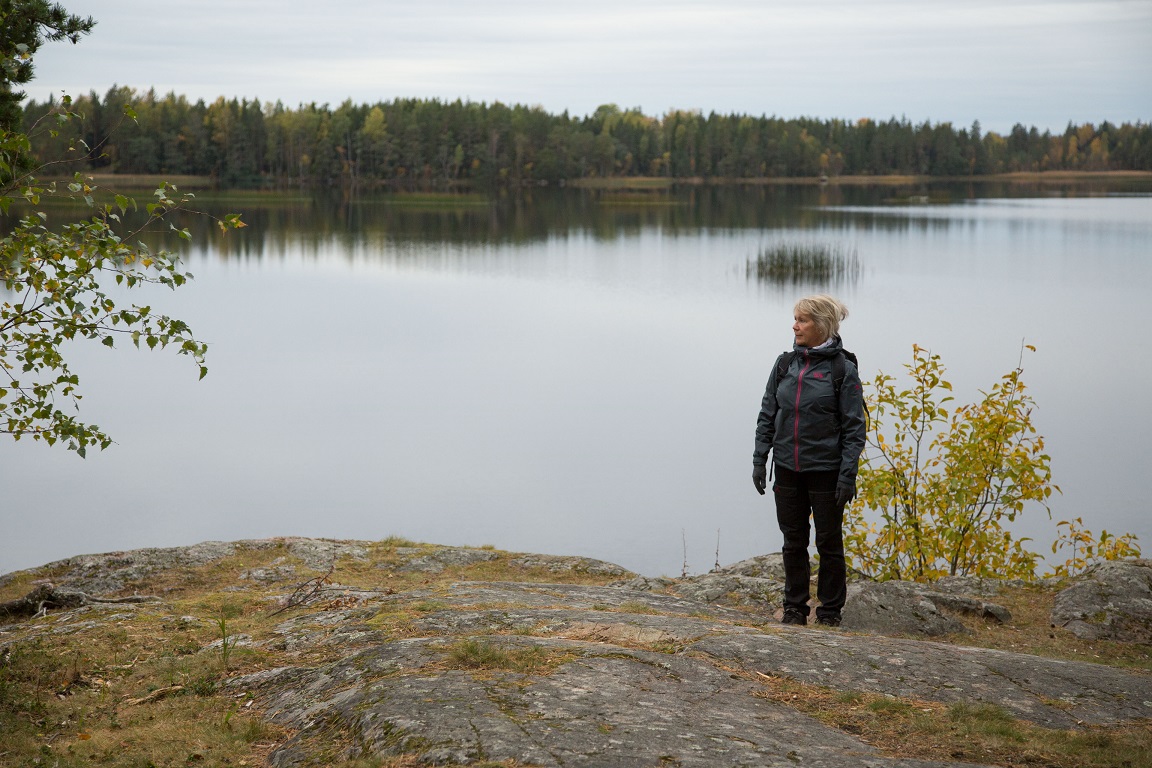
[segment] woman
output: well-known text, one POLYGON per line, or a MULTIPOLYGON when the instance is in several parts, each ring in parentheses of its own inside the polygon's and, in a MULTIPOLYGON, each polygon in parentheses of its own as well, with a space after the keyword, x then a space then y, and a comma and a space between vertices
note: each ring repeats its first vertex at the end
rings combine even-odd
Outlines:
POLYGON ((767 482, 766 464, 770 450, 774 458, 775 483, 773 487, 778 521, 784 540, 782 551, 785 575, 783 624, 806 625, 809 612, 809 516, 814 520, 819 561, 816 624, 839 626, 846 593, 846 573, 842 529, 844 507, 855 497, 858 462, 866 440, 865 414, 860 378, 853 358, 843 351, 838 324, 849 315, 846 306, 830 296, 818 295, 799 299, 794 308, 794 351, 781 356, 769 377, 756 428, 753 479, 757 491, 763 496, 767 482))

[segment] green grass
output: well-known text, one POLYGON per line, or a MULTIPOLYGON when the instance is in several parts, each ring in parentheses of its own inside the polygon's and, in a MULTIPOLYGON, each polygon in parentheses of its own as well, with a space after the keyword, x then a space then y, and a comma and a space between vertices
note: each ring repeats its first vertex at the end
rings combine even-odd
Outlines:
POLYGON ((754 276, 762 281, 784 284, 807 282, 854 281, 860 276, 860 265, 857 251, 836 244, 785 242, 763 247, 756 258, 747 260, 746 271, 748 276, 754 276))

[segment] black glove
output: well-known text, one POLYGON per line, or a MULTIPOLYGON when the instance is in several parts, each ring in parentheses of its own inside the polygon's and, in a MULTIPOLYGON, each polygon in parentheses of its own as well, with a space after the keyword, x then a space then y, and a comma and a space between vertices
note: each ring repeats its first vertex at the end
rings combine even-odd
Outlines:
POLYGON ((765 465, 754 465, 753 472, 753 481, 757 491, 761 495, 765 494, 767 479, 767 471, 765 465))
POLYGON ((836 490, 836 501, 838 506, 844 507, 853 500, 856 494, 855 481, 849 484, 843 483, 838 484, 836 490))

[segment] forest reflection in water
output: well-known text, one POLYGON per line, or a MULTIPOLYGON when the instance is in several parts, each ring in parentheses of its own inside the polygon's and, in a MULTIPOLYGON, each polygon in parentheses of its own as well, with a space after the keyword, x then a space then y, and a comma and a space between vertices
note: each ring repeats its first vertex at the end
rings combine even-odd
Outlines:
MULTIPOLYGON (((529 244, 575 230, 606 241, 656 227, 668 235, 693 234, 701 230, 855 228, 864 225, 896 232, 915 230, 946 230, 959 222, 950 215, 891 215, 910 208, 944 208, 985 199, 1022 199, 1113 195, 1123 190, 1148 193, 1152 183, 1088 180, 1075 183, 1030 183, 988 182, 862 185, 704 185, 632 190, 532 188, 491 193, 359 193, 354 190, 306 192, 223 193, 199 192, 190 206, 215 216, 240 211, 247 228, 221 238, 210 216, 176 216, 174 223, 191 231, 194 248, 228 258, 257 258, 282 256, 289 247, 310 248, 335 241, 345 245, 370 246, 385 242, 446 243, 466 245, 529 244)), ((184 245, 164 227, 148 235, 150 244, 174 249, 184 245)), ((47 209, 65 219, 83 209, 69 203, 53 203, 47 209)))
MULTIPOLYGON (((638 192, 538 189, 492 198, 370 195, 199 195, 196 203, 213 214, 240 211, 249 227, 222 237, 205 216, 182 219, 194 237, 185 259, 196 281, 155 299, 210 342, 209 375, 202 383, 171 356, 75 347, 88 416, 109 430, 119 444, 87 461, 25 442, 0 445, 6 515, 19 515, 17 533, 0 542, 0 571, 94 550, 288 534, 373 538, 396 534, 419 540, 596 556, 654 576, 711 566, 718 537, 724 562, 779 548, 769 505, 749 482, 752 426, 771 359, 788 344, 792 301, 801 293, 833 289, 851 306, 844 337, 869 371, 898 374, 915 342, 940 352, 961 397, 972 399, 1018 362, 1022 339, 1040 349, 1024 362, 1062 495, 1052 503, 1057 518, 1081 516, 1092 529, 1133 530, 1152 548, 1152 522, 1130 478, 1138 475, 1152 416, 1131 410, 1132 396, 1093 397, 1084 353, 1111 341, 1098 327, 1102 310, 1116 333, 1142 326, 1141 308, 1151 281, 1152 197, 1124 187, 963 185, 702 187, 638 192), (858 254, 859 270, 850 279, 763 281, 748 272, 749 260, 777 245, 813 245, 858 254)), ((1045 550, 1053 524, 1040 511, 1021 529, 1045 550)), ((1152 377, 1152 361, 1138 355, 1124 361, 1126 381, 1152 377)))

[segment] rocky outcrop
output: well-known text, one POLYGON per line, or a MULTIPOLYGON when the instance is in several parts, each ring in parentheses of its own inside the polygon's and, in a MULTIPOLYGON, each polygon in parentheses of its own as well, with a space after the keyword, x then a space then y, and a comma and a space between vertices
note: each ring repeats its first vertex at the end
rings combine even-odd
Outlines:
MULTIPOLYGON (((949 577, 933 584, 895 581, 883 582, 858 581, 849 585, 849 599, 843 615, 843 627, 854 631, 922 637, 936 637, 966 633, 966 628, 955 616, 968 615, 1003 623, 1011 621, 1011 613, 1005 607, 983 598, 994 596, 1004 583, 993 580, 964 577, 949 577)), ((783 562, 779 552, 752 558, 727 566, 716 568, 706 574, 675 579, 654 579, 642 576, 626 581, 615 582, 613 586, 643 591, 666 591, 686 599, 735 607, 778 615, 782 606, 783 562)), ((812 562, 812 573, 817 573, 817 564, 812 562)))
POLYGON ((848 598, 843 617, 844 629, 882 634, 897 634, 932 637, 964 633, 968 630, 954 617, 958 614, 968 615, 1003 623, 1011 621, 1011 613, 1003 606, 975 597, 958 593, 957 589, 947 592, 938 591, 933 585, 896 581, 883 582, 857 582, 849 585, 848 598))
POLYGON ((581 767, 674 765, 699 767, 812 765, 827 768, 923 768, 961 765, 881 757, 873 747, 784 706, 755 695, 758 685, 737 679, 702 659, 558 638, 500 637, 493 642, 504 652, 533 651, 570 656, 574 659, 546 677, 507 672, 479 676, 460 669, 443 669, 444 648, 434 640, 415 639, 368 647, 330 668, 311 670, 284 669, 229 683, 232 689, 256 693, 274 722, 296 729, 298 734, 272 754, 270 764, 279 768, 317 765, 311 756, 324 733, 340 730, 351 742, 343 755, 397 755, 419 751, 422 765, 462 765, 511 760, 517 765, 581 767), (378 677, 370 684, 360 684, 365 668, 378 677))
MULTIPOLYGON (((329 765, 335 758, 403 757, 414 765, 492 763, 541 766, 795 766, 898 768, 961 768, 966 763, 902 759, 805 714, 775 695, 784 682, 945 706, 965 701, 995 704, 1015 718, 1058 729, 1148 722, 1152 715, 1152 678, 1145 672, 922 639, 965 631, 956 616, 965 613, 994 623, 1013 619, 995 600, 999 584, 989 580, 945 580, 933 585, 853 583, 841 630, 785 626, 776 621, 782 572, 778 554, 754 558, 687 579, 637 577, 616 565, 586 558, 501 553, 487 548, 393 546, 382 555, 368 543, 286 539, 70 558, 37 570, 50 575, 64 590, 119 591, 146 582, 150 573, 230 558, 239 548, 276 551, 241 571, 225 589, 253 590, 293 612, 269 612, 260 632, 228 637, 229 647, 251 646, 278 666, 220 682, 230 696, 250 696, 256 710, 291 733, 268 757, 277 768, 329 765), (304 580, 324 590, 316 603, 288 600, 302 591, 284 582, 304 580), (358 574, 405 575, 373 586, 338 585, 358 574), (488 575, 497 565, 514 580, 468 580, 459 573, 488 575), (585 583, 592 574, 617 581, 604 587, 585 583), (348 557, 356 566, 328 573, 348 557), (579 583, 550 583, 564 574, 579 583), (518 581, 518 574, 550 581, 518 581)), ((1060 607, 1085 625, 1128 631, 1148 624, 1139 612, 1152 593, 1152 568, 1144 561, 1099 568, 1061 595, 1060 607), (1071 601, 1078 586, 1095 609, 1107 605, 1102 621, 1071 601)), ((79 636, 108 622, 182 628, 198 621, 157 602, 126 606, 91 602, 22 624, 0 627, 0 648, 53 633, 79 636)))
POLYGON ((1104 562, 1092 568, 1073 584, 1057 594, 1052 612, 1052 625, 1065 628, 1084 639, 1152 643, 1152 561, 1144 560, 1104 562))
MULTIPOLYGON (((234 555, 238 548, 282 550, 288 555, 299 560, 306 567, 317 570, 326 570, 339 559, 345 557, 360 559, 365 558, 367 542, 344 541, 290 537, 283 538, 229 542, 211 541, 185 547, 155 548, 77 556, 47 564, 31 571, 53 574, 52 581, 58 585, 66 585, 69 589, 97 595, 124 591, 144 582, 156 574, 164 571, 202 566, 234 555)), ((16 574, 0 576, 1 587, 16 574)))
POLYGON ((564 556, 541 554, 525 554, 513 558, 508 562, 512 566, 523 569, 542 569, 554 573, 560 573, 567 572, 598 577, 616 578, 632 575, 628 570, 618 565, 591 558, 571 556, 564 556))
POLYGON ((684 578, 670 586, 673 593, 691 600, 752 608, 773 610, 782 603, 783 567, 782 559, 779 553, 749 558, 728 566, 715 568, 707 574, 684 578))
POLYGON ((499 553, 491 550, 457 547, 438 547, 429 552, 426 548, 410 547, 398 547, 395 553, 403 560, 398 569, 404 571, 415 571, 429 573, 439 573, 450 567, 465 567, 479 563, 489 562, 499 557, 499 553))
POLYGON ((760 695, 779 676, 832 688, 946 703, 969 701, 997 703, 1016 717, 1054 728, 1122 722, 1152 716, 1152 686, 1147 676, 1103 666, 921 641, 787 627, 741 611, 650 592, 576 585, 469 582, 455 584, 414 626, 417 638, 388 638, 368 625, 374 603, 393 611, 426 595, 380 595, 362 608, 294 619, 280 624, 278 643, 305 656, 321 645, 344 649, 341 660, 320 666, 288 667, 228 681, 230 690, 254 694, 272 721, 298 730, 296 736, 273 753, 273 766, 315 766, 309 757, 328 733, 342 733, 349 754, 394 755, 418 750, 427 764, 512 760, 539 766, 649 765, 661 754, 684 766, 793 765, 901 767, 957 765, 885 758, 866 744, 760 695), (476 674, 452 654, 460 642, 482 643, 492 652, 556 659, 553 670, 533 672, 498 670, 476 674))

